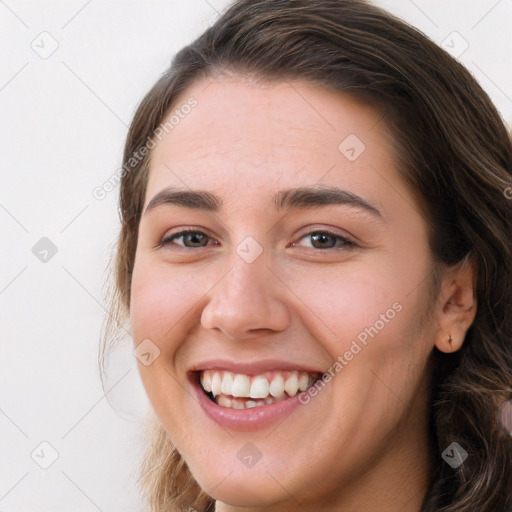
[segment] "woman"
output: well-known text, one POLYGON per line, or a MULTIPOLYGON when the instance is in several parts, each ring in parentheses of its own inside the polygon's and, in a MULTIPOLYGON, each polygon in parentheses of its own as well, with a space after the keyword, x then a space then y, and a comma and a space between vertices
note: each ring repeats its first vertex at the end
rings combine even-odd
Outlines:
MULTIPOLYGON (((203 35, 176 55, 170 67, 143 100, 134 117, 125 147, 120 203, 122 225, 116 263, 116 298, 112 318, 119 322, 129 316, 142 379, 155 413, 150 422, 147 455, 140 473, 142 486, 152 511, 193 510, 427 512, 511 510, 512 440, 499 415, 512 393, 511 288, 511 199, 512 143, 494 106, 466 69, 419 32, 380 9, 360 0, 241 0, 233 4, 203 35)), ((112 321, 106 340, 113 340, 116 326, 112 321)))

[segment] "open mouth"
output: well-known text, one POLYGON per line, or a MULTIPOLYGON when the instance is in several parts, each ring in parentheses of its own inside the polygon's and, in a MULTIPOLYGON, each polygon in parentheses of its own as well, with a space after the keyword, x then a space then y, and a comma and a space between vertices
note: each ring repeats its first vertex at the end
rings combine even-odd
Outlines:
POLYGON ((199 372, 199 384, 209 399, 222 407, 234 409, 246 409, 268 405, 294 397, 297 393, 305 391, 310 387, 320 378, 321 374, 302 371, 270 371, 262 374, 254 375, 235 373, 225 370, 204 370, 199 372))

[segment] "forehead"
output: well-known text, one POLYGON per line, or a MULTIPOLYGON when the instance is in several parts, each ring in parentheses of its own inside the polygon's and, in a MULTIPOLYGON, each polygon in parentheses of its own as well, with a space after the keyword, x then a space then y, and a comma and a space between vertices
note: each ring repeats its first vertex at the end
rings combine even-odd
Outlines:
POLYGON ((169 132, 164 135, 152 152, 148 190, 150 194, 166 186, 201 188, 223 191, 245 188, 274 189, 287 186, 310 186, 320 182, 366 189, 376 183, 373 165, 377 164, 385 172, 396 167, 382 120, 377 111, 343 94, 303 82, 255 83, 247 79, 225 77, 217 80, 206 79, 196 82, 179 96, 167 118, 193 97, 196 105, 178 118, 169 132))

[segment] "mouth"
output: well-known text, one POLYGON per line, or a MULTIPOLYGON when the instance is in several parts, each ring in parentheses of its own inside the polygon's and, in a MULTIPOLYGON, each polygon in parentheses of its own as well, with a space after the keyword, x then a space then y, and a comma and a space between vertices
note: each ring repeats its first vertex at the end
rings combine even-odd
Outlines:
POLYGON ((306 391, 321 377, 320 373, 295 370, 269 371, 255 375, 250 375, 242 373, 236 373, 226 370, 213 370, 209 369, 196 372, 199 385, 208 399, 221 407, 229 409, 244 409, 257 408, 288 400, 294 397, 300 392, 306 391))

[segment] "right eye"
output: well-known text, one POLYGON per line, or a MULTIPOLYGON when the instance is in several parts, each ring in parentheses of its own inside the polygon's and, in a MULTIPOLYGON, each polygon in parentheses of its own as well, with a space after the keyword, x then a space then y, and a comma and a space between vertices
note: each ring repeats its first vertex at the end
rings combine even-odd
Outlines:
MULTIPOLYGON (((211 240, 208 235, 201 231, 188 229, 164 237, 160 243, 160 247, 168 247, 172 245, 177 245, 186 249, 201 248, 207 246, 208 240, 211 240)), ((215 246, 218 242, 214 241, 215 246)))

